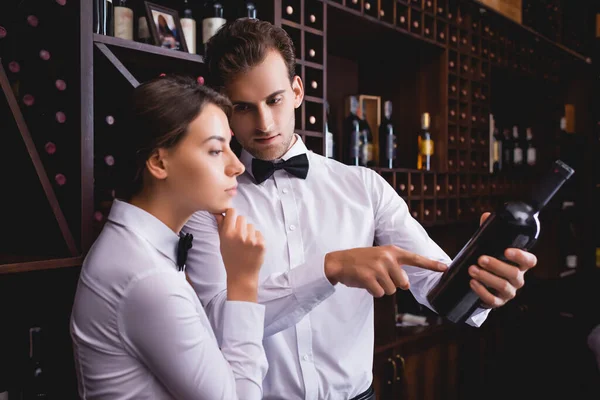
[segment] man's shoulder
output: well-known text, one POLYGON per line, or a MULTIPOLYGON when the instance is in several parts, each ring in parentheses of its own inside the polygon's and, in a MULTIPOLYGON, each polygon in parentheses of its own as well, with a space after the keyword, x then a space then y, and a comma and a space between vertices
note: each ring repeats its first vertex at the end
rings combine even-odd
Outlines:
MULTIPOLYGON (((315 165, 317 167, 333 173, 338 177, 344 177, 348 178, 353 177, 363 178, 367 175, 375 172, 369 168, 345 164, 334 159, 311 152, 309 154, 309 158, 311 165, 315 165)), ((320 170, 318 175, 323 177, 322 170, 320 170)))

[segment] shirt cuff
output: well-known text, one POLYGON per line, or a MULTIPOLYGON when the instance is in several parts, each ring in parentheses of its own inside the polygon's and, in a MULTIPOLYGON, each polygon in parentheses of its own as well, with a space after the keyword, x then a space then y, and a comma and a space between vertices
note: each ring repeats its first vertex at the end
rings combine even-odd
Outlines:
POLYGON ((317 304, 324 300, 335 292, 335 288, 325 275, 324 268, 325 254, 312 258, 300 266, 293 268, 290 272, 290 284, 296 298, 300 304, 317 304))
POLYGON ((484 323, 488 316, 491 309, 478 307, 467 320, 466 322, 467 324, 475 327, 479 327, 484 323))
POLYGON ((263 338, 264 330, 265 306, 257 303, 241 301, 226 301, 224 306, 222 335, 224 341, 249 341, 261 343, 263 338))

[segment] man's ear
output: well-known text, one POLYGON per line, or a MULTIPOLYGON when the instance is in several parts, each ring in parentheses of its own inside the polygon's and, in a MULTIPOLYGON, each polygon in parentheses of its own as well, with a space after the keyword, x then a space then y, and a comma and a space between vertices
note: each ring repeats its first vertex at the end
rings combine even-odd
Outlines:
POLYGON ((166 179, 168 175, 167 168, 166 170, 167 162, 166 158, 167 150, 163 148, 159 148, 153 153, 151 155, 146 162, 146 167, 148 171, 155 179, 162 180, 166 179))
POLYGON ((297 108, 302 104, 304 93, 303 83, 301 78, 297 75, 293 77, 292 84, 292 89, 294 93, 294 107, 297 108))

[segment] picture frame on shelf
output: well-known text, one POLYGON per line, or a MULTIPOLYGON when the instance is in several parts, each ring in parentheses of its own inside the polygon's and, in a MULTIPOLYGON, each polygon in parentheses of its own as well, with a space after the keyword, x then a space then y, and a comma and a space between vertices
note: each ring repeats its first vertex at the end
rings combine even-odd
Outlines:
POLYGON ((184 52, 189 52, 177 10, 165 7, 151 2, 145 1, 146 16, 152 39, 152 43, 157 46, 184 52))

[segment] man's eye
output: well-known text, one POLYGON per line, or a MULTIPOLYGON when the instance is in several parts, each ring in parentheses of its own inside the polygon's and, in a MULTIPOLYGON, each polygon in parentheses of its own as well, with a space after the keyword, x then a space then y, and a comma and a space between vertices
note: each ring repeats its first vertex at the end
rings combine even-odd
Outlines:
POLYGON ((278 98, 274 98, 269 101, 269 104, 276 104, 282 101, 281 97, 276 97, 278 98))
POLYGON ((249 110, 250 109, 248 105, 245 105, 239 104, 234 107, 235 112, 245 112, 249 110))

